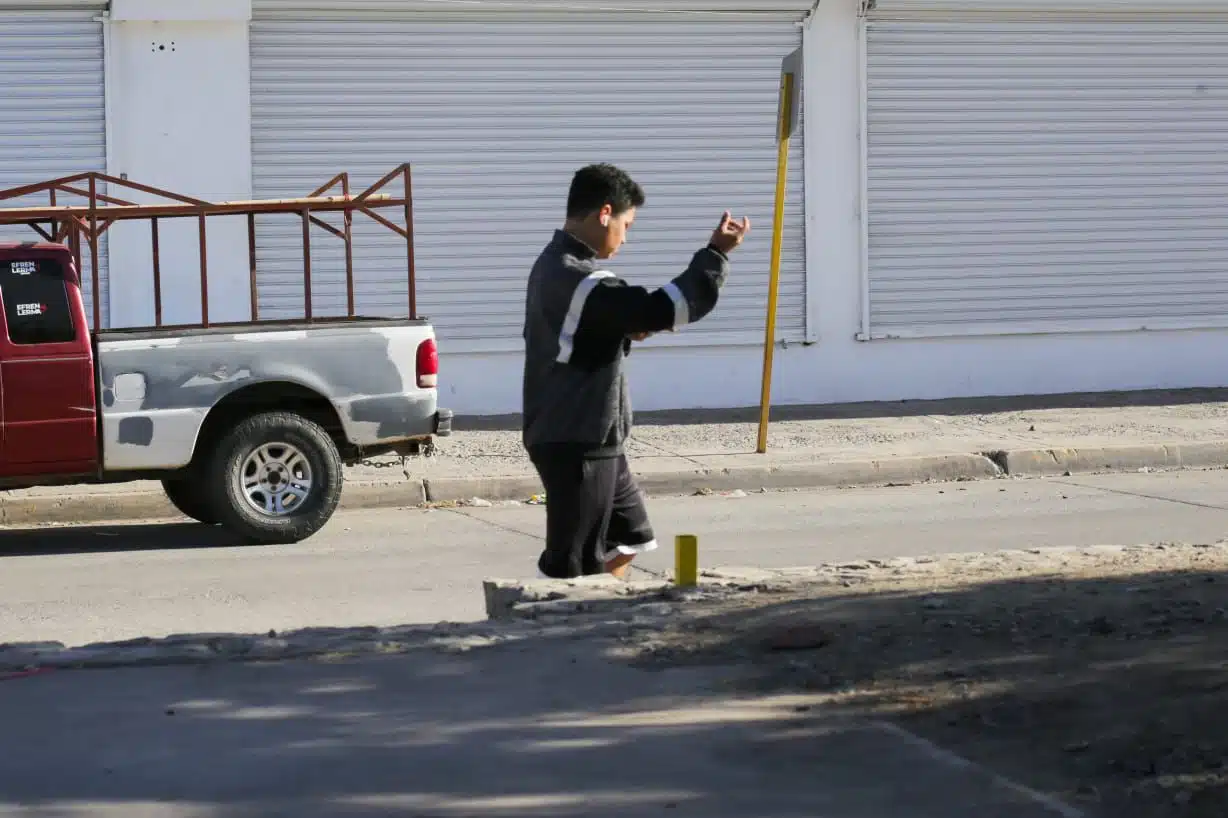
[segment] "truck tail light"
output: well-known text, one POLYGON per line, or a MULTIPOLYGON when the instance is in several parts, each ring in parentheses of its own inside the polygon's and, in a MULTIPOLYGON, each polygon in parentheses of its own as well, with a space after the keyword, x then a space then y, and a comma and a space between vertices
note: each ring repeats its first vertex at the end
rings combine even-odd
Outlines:
POLYGON ((422 341, 417 348, 416 363, 417 384, 420 389, 437 388, 438 364, 437 344, 433 338, 422 341))

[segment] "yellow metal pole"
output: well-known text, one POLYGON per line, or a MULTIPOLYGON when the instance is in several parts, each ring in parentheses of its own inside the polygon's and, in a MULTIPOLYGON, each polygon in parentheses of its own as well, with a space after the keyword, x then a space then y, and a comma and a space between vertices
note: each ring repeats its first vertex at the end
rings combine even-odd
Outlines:
POLYGON ((677 535, 675 539, 675 584, 679 587, 693 587, 697 585, 698 579, 698 540, 696 535, 677 535))
POLYGON ((777 135, 778 149, 773 228, 770 263, 770 273, 762 375, 759 426, 756 452, 761 454, 767 451, 771 384, 783 234, 783 228, 790 134, 791 108, 793 101, 792 85, 794 78, 793 73, 781 72, 779 115, 777 135))

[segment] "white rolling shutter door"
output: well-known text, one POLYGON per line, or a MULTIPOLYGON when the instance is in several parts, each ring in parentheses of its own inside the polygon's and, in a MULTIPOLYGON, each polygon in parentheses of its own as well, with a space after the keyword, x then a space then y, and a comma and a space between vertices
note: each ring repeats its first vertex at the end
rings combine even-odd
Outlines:
POLYGON ((256 16, 269 17, 279 13, 337 19, 356 13, 391 14, 410 13, 468 21, 479 19, 479 15, 501 14, 518 16, 571 14, 576 12, 609 14, 625 20, 631 15, 649 14, 659 19, 677 15, 718 17, 725 19, 736 17, 752 18, 800 19, 814 6, 814 0, 618 0, 614 2, 607 0, 254 0, 253 5, 256 16))
MULTIPOLYGON (((105 171, 105 118, 102 26, 96 19, 104 3, 74 3, 80 10, 40 10, 40 3, 0 3, 0 188, 11 188, 87 171, 105 171)), ((102 314, 105 326, 108 307, 106 277, 106 234, 100 241, 100 282, 102 314)), ((34 241, 43 239, 29 227, 0 227, 0 240, 34 241)), ((83 242, 83 268, 87 313, 92 318, 93 300, 88 244, 83 242)), ((0 201, 0 208, 45 205, 49 202, 46 195, 0 201)), ((60 202, 85 203, 79 199, 60 197, 60 202)))
POLYGON ((933 3, 882 0, 866 22, 869 331, 877 337, 1228 326, 1228 16, 1164 17, 1164 3, 1134 15, 1108 16, 1106 4, 1067 6, 1060 16, 1043 8, 994 17, 992 0, 968 20, 933 3))
MULTIPOLYGON (((570 175, 586 162, 611 161, 625 168, 645 186, 648 200, 613 268, 635 283, 662 284, 682 269, 727 206, 755 221, 754 238, 740 251, 716 314, 668 340, 678 343, 761 337, 766 299, 775 167, 774 129, 780 60, 801 43, 795 15, 763 21, 702 18, 612 22, 600 18, 443 20, 419 15, 270 14, 258 1, 252 31, 254 189, 258 197, 305 195, 340 170, 350 170, 360 189, 402 161, 413 162, 419 312, 432 318, 441 337, 477 349, 517 348, 521 342, 525 280, 534 258, 562 219, 570 175)), ((360 216, 354 233, 358 311, 369 314, 404 314, 406 307, 404 241, 360 216)), ((259 234, 260 304, 263 315, 301 315, 301 223, 264 219, 259 234)), ((780 303, 780 337, 800 340, 804 330, 804 278, 802 145, 800 133, 793 144, 780 303)), ((313 236, 313 301, 316 314, 340 314, 345 309, 341 242, 318 230, 313 236)))

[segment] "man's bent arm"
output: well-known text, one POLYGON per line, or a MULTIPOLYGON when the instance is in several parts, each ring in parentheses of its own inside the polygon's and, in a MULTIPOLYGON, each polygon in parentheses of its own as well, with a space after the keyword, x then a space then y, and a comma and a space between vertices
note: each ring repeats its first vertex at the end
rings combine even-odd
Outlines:
POLYGON ((728 258, 710 245, 696 252, 686 270, 664 286, 654 291, 638 286, 631 286, 613 278, 599 280, 587 297, 581 321, 606 334, 622 336, 638 333, 650 333, 677 328, 700 320, 709 314, 715 306, 728 271, 728 258))

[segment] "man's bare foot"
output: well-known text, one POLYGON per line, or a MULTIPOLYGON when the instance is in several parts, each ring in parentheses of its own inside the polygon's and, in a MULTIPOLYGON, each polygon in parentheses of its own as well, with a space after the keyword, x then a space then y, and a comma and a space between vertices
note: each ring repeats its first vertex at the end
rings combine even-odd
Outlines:
POLYGON ((635 556, 636 555, 619 553, 605 563, 605 568, 606 572, 621 580, 626 580, 628 574, 635 556))

